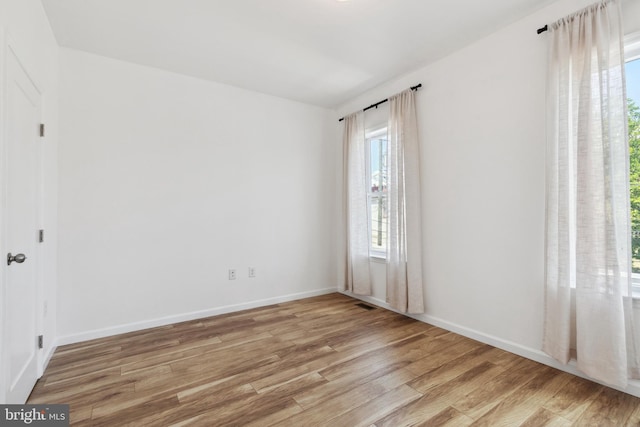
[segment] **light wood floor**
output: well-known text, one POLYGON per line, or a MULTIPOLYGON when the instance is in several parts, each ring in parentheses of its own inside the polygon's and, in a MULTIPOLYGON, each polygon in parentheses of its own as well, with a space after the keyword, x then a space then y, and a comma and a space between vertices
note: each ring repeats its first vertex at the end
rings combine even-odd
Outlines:
POLYGON ((72 426, 184 426, 372 426, 439 425, 530 426, 603 426, 640 425, 640 399, 621 393, 506 352, 379 308, 369 311, 356 306, 357 301, 339 293, 136 332, 58 348, 45 373, 29 399, 29 403, 70 403, 72 426))

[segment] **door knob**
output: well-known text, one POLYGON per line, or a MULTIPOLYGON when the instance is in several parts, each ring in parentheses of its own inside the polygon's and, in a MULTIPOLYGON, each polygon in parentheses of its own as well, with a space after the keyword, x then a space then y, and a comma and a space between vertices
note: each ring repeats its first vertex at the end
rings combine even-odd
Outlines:
POLYGON ((26 256, 23 254, 11 255, 13 254, 9 253, 7 255, 7 265, 11 265, 12 262, 21 263, 22 263, 26 260, 26 256))

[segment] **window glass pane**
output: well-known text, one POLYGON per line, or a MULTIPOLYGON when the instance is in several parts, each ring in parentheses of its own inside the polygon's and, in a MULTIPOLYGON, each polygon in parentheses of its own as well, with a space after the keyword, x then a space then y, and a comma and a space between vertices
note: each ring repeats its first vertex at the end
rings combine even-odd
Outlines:
POLYGON ((387 143, 386 138, 374 138, 370 140, 371 191, 374 192, 386 191, 386 170, 387 148, 387 143))
POLYGON ((640 273, 640 60, 635 60, 626 63, 627 90, 628 100, 628 111, 630 162, 630 192, 631 208, 632 230, 632 267, 633 273, 640 273))
POLYGON ((367 172, 368 190, 369 194, 368 199, 370 220, 369 229, 371 242, 370 251, 375 256, 384 256, 386 252, 387 240, 387 212, 386 207, 387 173, 387 128, 381 128, 370 132, 367 136, 367 172))
POLYGON ((379 139, 372 139, 370 147, 370 154, 371 176, 371 191, 375 192, 379 191, 380 185, 380 167, 378 159, 381 146, 379 139))
POLYGON ((387 225, 387 211, 386 196, 371 196, 371 227, 372 249, 378 251, 386 251, 387 225))

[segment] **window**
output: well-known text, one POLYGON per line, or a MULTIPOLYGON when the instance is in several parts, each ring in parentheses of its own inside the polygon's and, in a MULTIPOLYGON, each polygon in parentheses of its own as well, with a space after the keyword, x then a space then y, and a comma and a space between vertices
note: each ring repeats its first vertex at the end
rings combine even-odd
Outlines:
POLYGON ((626 77, 627 87, 628 109, 629 151, 630 165, 630 190, 632 233, 632 272, 634 297, 640 297, 640 32, 625 38, 626 77))
POLYGON ((387 127, 377 129, 366 134, 367 181, 368 185, 368 201, 370 252, 371 256, 381 258, 386 258, 387 236, 388 225, 387 217, 387 127))

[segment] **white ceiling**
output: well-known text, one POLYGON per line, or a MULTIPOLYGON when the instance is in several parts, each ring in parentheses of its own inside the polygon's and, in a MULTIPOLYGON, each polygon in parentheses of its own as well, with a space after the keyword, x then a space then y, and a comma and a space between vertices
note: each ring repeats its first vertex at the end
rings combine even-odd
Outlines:
POLYGON ((59 45, 240 87, 324 107, 334 107, 392 78, 430 63, 556 0, 460 0, 438 1, 416 0, 59 0, 42 0, 59 45))

